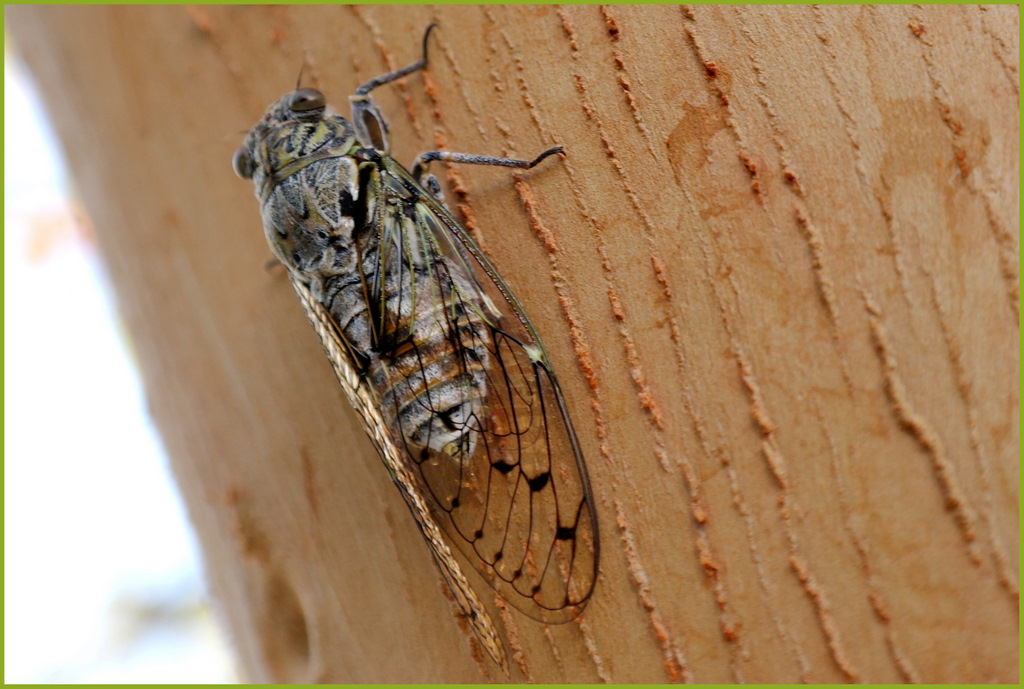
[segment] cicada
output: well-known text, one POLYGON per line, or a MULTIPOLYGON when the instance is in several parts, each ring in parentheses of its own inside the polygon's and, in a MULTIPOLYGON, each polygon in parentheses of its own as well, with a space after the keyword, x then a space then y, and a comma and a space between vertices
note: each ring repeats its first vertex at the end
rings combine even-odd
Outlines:
POLYGON ((528 168, 563 150, 557 146, 528 161, 435 151, 421 154, 409 171, 388 154, 387 121, 369 94, 373 89, 427 67, 426 48, 431 26, 423 39, 423 59, 365 83, 350 97, 352 120, 334 114, 320 90, 301 87, 272 103, 232 160, 236 174, 253 180, 270 251, 286 269, 344 389, 414 517, 443 576, 482 645, 507 673, 504 646, 490 616, 462 571, 458 551, 507 602, 537 620, 554 624, 572 619, 589 600, 597 577, 599 542, 594 503, 583 457, 549 358, 534 327, 506 282, 443 202, 437 180, 424 173, 432 160, 528 168))

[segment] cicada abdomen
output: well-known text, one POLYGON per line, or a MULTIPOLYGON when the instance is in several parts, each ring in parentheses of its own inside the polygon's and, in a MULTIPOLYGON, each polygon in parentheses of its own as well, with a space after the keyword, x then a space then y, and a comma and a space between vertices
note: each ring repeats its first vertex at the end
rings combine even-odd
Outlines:
POLYGON ((485 303, 472 278, 440 252, 428 228, 420 228, 416 222, 425 213, 420 189, 399 187, 386 171, 377 170, 387 184, 387 206, 381 209, 382 234, 369 233, 363 253, 385 277, 379 288, 382 298, 379 304, 371 301, 364 315, 370 318, 379 354, 371 366, 370 381, 380 398, 383 411, 401 434, 412 457, 434 455, 458 458, 474 454, 484 415, 483 405, 487 392, 486 370, 489 365, 490 334, 485 320, 500 318, 493 305, 485 303))
POLYGON ((439 152, 422 154, 410 172, 388 155, 384 119, 367 93, 376 87, 424 67, 425 59, 367 83, 352 96, 353 121, 328 113, 322 92, 302 88, 275 101, 246 137, 233 162, 237 173, 254 181, 268 243, 276 258, 285 266, 345 390, 415 518, 444 577, 487 651, 507 671, 504 649, 490 616, 465 578, 450 542, 508 602, 534 619, 563 623, 578 614, 592 593, 597 574, 599 538, 585 464, 551 364, 533 325, 500 275, 422 177, 424 164, 437 160, 529 168, 561 148, 549 149, 531 162, 439 152))

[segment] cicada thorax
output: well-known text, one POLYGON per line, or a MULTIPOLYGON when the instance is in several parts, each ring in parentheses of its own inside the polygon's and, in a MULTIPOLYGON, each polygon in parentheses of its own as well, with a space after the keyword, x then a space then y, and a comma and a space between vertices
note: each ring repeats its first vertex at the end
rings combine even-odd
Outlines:
POLYGON ((351 124, 343 118, 332 117, 313 121, 288 121, 260 131, 254 146, 254 170, 252 176, 261 205, 266 237, 275 255, 294 275, 299 276, 317 298, 326 306, 325 285, 330 278, 355 272, 353 236, 358 216, 358 166, 351 153, 357 148, 351 124))

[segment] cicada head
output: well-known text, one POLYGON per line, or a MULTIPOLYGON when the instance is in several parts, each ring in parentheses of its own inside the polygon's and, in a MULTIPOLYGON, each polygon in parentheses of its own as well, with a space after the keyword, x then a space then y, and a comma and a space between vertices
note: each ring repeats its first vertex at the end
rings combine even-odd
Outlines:
POLYGON ((273 185, 265 182, 283 174, 292 168, 301 167, 303 159, 315 160, 325 151, 349 151, 356 143, 356 135, 351 122, 330 112, 323 94, 314 88, 302 88, 285 95, 270 105, 262 117, 248 133, 241 147, 235 152, 232 162, 234 171, 242 178, 252 179, 256 184, 257 194, 262 200, 273 185))

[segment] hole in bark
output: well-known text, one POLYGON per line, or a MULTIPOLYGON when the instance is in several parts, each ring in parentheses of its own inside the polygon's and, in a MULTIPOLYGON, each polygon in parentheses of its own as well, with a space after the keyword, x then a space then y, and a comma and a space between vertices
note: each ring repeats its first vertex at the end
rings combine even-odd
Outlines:
POLYGON ((265 607, 261 631, 268 668, 275 682, 292 683, 308 681, 310 654, 309 634, 306 618, 301 605, 292 587, 278 575, 271 573, 266 586, 265 607))

